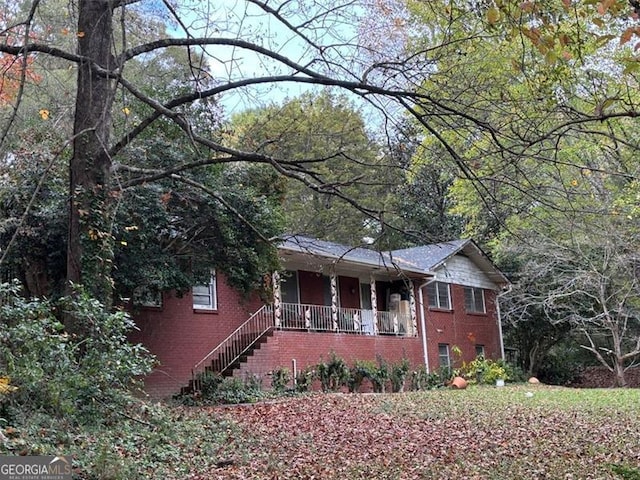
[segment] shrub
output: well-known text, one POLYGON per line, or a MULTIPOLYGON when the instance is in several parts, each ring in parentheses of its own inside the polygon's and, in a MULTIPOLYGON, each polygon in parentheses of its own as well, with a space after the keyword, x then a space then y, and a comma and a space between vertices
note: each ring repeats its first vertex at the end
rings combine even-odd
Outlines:
POLYGON ((262 389, 262 383, 260 378, 254 375, 248 375, 243 379, 235 377, 223 377, 219 373, 209 372, 204 372, 197 375, 200 387, 199 392, 196 394, 178 395, 175 399, 186 405, 207 404, 223 404, 254 403, 264 396, 262 389))
POLYGON ((404 390, 405 381, 409 370, 409 361, 405 358, 399 362, 391 366, 390 377, 393 392, 400 392, 404 390))
POLYGON ((495 384, 498 379, 509 381, 523 381, 523 375, 521 371, 501 359, 493 361, 480 356, 462 367, 459 373, 470 383, 474 383, 490 385, 495 384))
POLYGON ((57 301, 41 300, 28 300, 21 298, 17 284, 1 284, 0 291, 3 301, 0 311, 0 355, 1 375, 9 376, 17 390, 8 398, 5 413, 10 416, 24 415, 37 411, 82 424, 109 421, 131 398, 131 389, 137 387, 136 378, 150 372, 153 359, 142 346, 129 344, 127 334, 135 325, 125 311, 107 312, 99 302, 89 297, 79 289, 78 296, 57 301), (58 316, 70 315, 82 322, 87 333, 81 338, 67 334, 58 316))
POLYGON ((254 384, 236 377, 228 377, 223 379, 214 395, 211 399, 214 403, 225 404, 254 403, 262 397, 262 391, 256 389, 254 384))
POLYGON ((371 373, 370 380, 372 381, 373 387, 374 392, 379 393, 384 393, 386 389, 386 383, 388 380, 390 375, 388 365, 386 361, 379 355, 377 357, 377 365, 371 373))
POLYGON ((284 367, 273 370, 271 377, 271 385, 273 389, 276 393, 283 393, 288 387, 291 380, 291 371, 287 368, 284 367))
POLYGON ((296 378, 296 384, 295 386, 296 392, 301 393, 309 392, 311 390, 313 381, 315 377, 315 373, 313 369, 308 368, 297 373, 296 378))
POLYGON ((505 370, 502 366, 491 360, 486 359, 480 356, 462 367, 460 374, 462 376, 470 383, 487 384, 495 384, 497 379, 507 380, 507 374, 505 370))
POLYGON ((354 365, 350 370, 350 377, 348 383, 349 391, 353 393, 359 392, 363 382, 366 379, 371 379, 374 374, 377 365, 374 362, 365 360, 357 360, 354 365))
POLYGON ((197 375, 197 381, 199 385, 200 395, 205 398, 210 398, 214 396, 223 380, 223 377, 219 373, 206 371, 197 375))
POLYGON ((342 386, 347 385, 350 377, 350 371, 344 360, 336 355, 335 352, 331 352, 329 362, 320 362, 317 366, 316 370, 318 378, 321 383, 323 391, 330 391, 334 392, 339 390, 342 386))
POLYGON ((444 386, 444 382, 440 374, 438 371, 429 373, 423 364, 419 369, 412 372, 411 375, 410 389, 414 391, 423 391, 438 388, 444 386))

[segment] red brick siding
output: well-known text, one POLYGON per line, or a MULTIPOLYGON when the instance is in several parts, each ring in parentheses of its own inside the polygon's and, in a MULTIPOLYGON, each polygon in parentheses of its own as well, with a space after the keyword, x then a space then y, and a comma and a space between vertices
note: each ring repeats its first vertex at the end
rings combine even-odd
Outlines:
POLYGON ((423 364, 422 348, 420 339, 415 337, 376 336, 324 333, 312 333, 293 331, 276 331, 267 343, 263 344, 234 375, 241 377, 249 374, 263 376, 274 369, 280 367, 292 368, 292 359, 296 360, 298 370, 302 370, 306 367, 316 365, 322 360, 328 360, 329 356, 332 351, 351 365, 358 359, 375 361, 377 355, 381 355, 383 359, 394 364, 406 357, 414 368, 423 364))
MULTIPOLYGON (((497 316, 495 304, 495 292, 488 290, 484 290, 486 314, 473 314, 465 312, 464 303, 464 287, 459 285, 451 285, 452 311, 447 311, 427 308, 426 317, 426 324, 428 343, 429 364, 431 371, 439 367, 438 344, 449 344, 450 347, 457 346, 462 351, 462 359, 457 359, 452 353, 451 360, 459 360, 456 367, 463 361, 467 362, 472 360, 476 357, 475 345, 484 345, 486 358, 496 359, 500 358, 499 332, 497 322, 497 316)), ((428 302, 425 295, 425 304, 428 302)))
MULTIPOLYGON (((220 274, 217 286, 218 310, 214 312, 193 311, 190 292, 181 297, 165 293, 163 309, 144 309, 134 316, 140 331, 131 335, 131 341, 144 343, 157 357, 159 365, 145 380, 146 392, 155 397, 168 396, 179 391, 191 379, 191 368, 262 305, 257 297, 247 301, 227 285, 220 274)), ((318 363, 321 358, 327 358, 332 350, 351 364, 358 359, 375 360, 377 353, 391 363, 407 357, 413 366, 421 365, 423 361, 421 333, 412 338, 284 331, 277 331, 248 361, 237 374, 242 375, 247 373, 262 374, 278 367, 291 367, 291 360, 296 358, 299 369, 318 363)), ((452 285, 451 295, 453 310, 447 311, 425 309, 430 370, 438 369, 438 344, 443 343, 459 347, 462 352, 462 360, 469 361, 475 357, 475 345, 484 345, 487 358, 499 358, 500 352, 494 291, 484 290, 487 314, 467 314, 464 309, 464 287, 452 285)), ((315 291, 318 298, 306 297, 314 303, 322 304, 322 279, 311 272, 302 276, 318 287, 315 291)), ((420 331, 420 314, 418 305, 418 327, 420 331)))
POLYGON ((187 292, 181 298, 173 292, 165 292, 162 309, 143 309, 134 315, 135 323, 140 330, 130 334, 130 341, 144 344, 156 357, 159 363, 157 367, 145 380, 145 389, 152 397, 165 397, 177 392, 186 385, 191 377, 191 369, 217 345, 260 308, 261 302, 255 297, 247 300, 227 285, 222 275, 218 275, 217 284, 218 311, 194 310, 191 293, 187 292))

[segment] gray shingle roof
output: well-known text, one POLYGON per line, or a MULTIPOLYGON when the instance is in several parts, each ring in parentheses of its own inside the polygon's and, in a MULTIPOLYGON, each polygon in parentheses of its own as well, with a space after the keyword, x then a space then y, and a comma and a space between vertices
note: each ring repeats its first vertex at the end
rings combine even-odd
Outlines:
POLYGON ((361 247, 351 247, 336 243, 299 235, 293 235, 284 237, 278 248, 282 250, 293 251, 335 260, 338 261, 353 262, 374 267, 396 267, 400 269, 416 273, 425 273, 422 268, 410 264, 398 259, 392 258, 389 253, 376 251, 361 247))
POLYGON ((392 251, 391 254, 394 259, 398 259, 409 264, 414 265, 426 271, 432 271, 442 264, 448 258, 462 250, 472 240, 456 240, 452 241, 415 247, 392 251))
POLYGON ((463 239, 385 252, 379 252, 361 247, 351 247, 336 243, 300 235, 291 235, 282 237, 279 249, 319 257, 336 261, 366 265, 376 268, 395 268, 412 274, 430 275, 449 258, 460 253, 472 258, 488 275, 496 284, 508 284, 508 279, 493 264, 489 258, 477 245, 473 240, 463 239))

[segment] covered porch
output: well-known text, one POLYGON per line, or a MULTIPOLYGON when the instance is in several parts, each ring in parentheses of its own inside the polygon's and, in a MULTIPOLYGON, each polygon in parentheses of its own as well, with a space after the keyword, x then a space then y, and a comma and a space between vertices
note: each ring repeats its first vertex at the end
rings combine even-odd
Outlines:
POLYGON ((274 273, 272 278, 274 327, 278 329, 358 334, 363 335, 390 335, 414 337, 418 335, 415 281, 419 286, 429 275, 422 270, 396 263, 393 258, 374 251, 361 248, 347 249, 340 245, 303 237, 291 237, 280 247, 283 270, 274 273))

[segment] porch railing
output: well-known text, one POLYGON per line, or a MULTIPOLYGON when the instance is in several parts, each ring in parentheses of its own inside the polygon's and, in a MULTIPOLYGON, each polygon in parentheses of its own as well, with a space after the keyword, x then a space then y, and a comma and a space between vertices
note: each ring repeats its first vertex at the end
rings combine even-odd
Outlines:
POLYGON ((192 372, 192 389, 197 390, 201 388, 199 374, 207 371, 222 373, 253 347, 270 329, 277 328, 288 330, 301 330, 323 332, 339 332, 366 335, 382 335, 415 336, 410 314, 400 312, 378 311, 375 316, 373 310, 349 308, 338 308, 334 316, 332 306, 282 303, 280 322, 276 325, 273 305, 265 305, 240 326, 193 367, 192 372))
POLYGON ((197 383, 198 381, 198 374, 210 370, 217 373, 222 373, 240 358, 245 353, 265 334, 274 327, 274 318, 273 307, 266 305, 261 308, 195 365, 192 372, 194 385, 194 389, 199 390, 197 383))
POLYGON ((283 303, 281 307, 281 316, 279 328, 301 330, 354 333, 369 335, 383 334, 387 335, 414 336, 410 313, 382 311, 376 312, 375 319, 373 310, 350 308, 338 308, 334 316, 331 306, 322 306, 318 305, 283 303))

